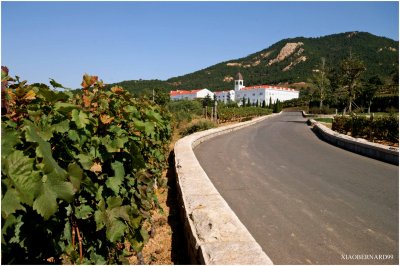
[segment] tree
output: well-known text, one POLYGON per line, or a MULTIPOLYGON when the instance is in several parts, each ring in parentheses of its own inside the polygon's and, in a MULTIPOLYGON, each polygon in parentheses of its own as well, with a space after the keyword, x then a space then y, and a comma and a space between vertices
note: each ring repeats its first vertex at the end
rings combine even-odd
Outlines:
POLYGON ((247 102, 247 106, 250 107, 251 105, 250 98, 248 98, 247 102))
POLYGON ((230 103, 232 101, 230 92, 228 92, 226 97, 227 103, 230 103))
POLYGON ((269 108, 272 108, 273 107, 272 98, 273 97, 270 97, 269 104, 269 108))
POLYGON ((208 93, 207 95, 204 99, 203 97, 203 107, 210 106, 211 106, 212 100, 211 101, 211 97, 208 93))
POLYGON ((281 110, 282 109, 281 104, 278 98, 273 106, 273 113, 279 113, 281 110))
POLYGON ((325 100, 327 93, 327 89, 329 85, 329 80, 327 76, 327 70, 324 57, 322 57, 321 60, 321 65, 319 65, 318 69, 313 74, 311 81, 314 84, 319 101, 320 101, 319 108, 322 109, 323 105, 323 101, 325 100))
POLYGON ((343 89, 347 92, 347 103, 348 111, 352 113, 352 104, 358 89, 360 86, 360 79, 361 75, 366 69, 363 62, 359 59, 355 57, 350 53, 349 57, 345 59, 341 62, 341 85, 343 89))
POLYGON ((265 98, 262 103, 262 108, 266 108, 266 103, 265 98))
POLYGON ((259 105, 259 100, 257 98, 256 105, 254 106, 258 107, 259 105))
POLYGON ((245 107, 246 105, 246 101, 244 97, 242 99, 242 107, 245 107))
POLYGON ((153 90, 154 94, 154 102, 159 105, 164 106, 170 101, 170 97, 168 92, 165 89, 161 88, 157 88, 153 90))
POLYGON ((362 97, 368 105, 368 115, 370 112, 370 107, 371 109, 372 102, 377 92, 381 89, 383 84, 379 76, 375 75, 369 79, 367 83, 361 91, 362 97))

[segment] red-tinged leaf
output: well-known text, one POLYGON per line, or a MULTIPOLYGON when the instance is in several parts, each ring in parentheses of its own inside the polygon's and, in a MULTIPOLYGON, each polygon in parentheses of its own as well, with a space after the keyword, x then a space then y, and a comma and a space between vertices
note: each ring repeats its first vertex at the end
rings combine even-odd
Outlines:
POLYGON ((97 173, 102 172, 102 167, 100 163, 95 163, 91 166, 90 171, 97 173))
POLYGON ((36 93, 32 90, 31 90, 27 92, 23 97, 24 100, 32 100, 36 99, 36 93))
POLYGON ((84 107, 90 107, 91 103, 91 100, 88 96, 84 95, 83 96, 84 107))
POLYGON ((117 86, 113 87, 112 86, 111 91, 114 93, 119 94, 123 92, 125 90, 121 87, 117 86))
POLYGON ((86 73, 83 77, 83 82, 82 80, 81 86, 86 89, 87 88, 88 88, 93 85, 98 81, 98 77, 96 76, 91 76, 87 74, 86 73))
POLYGON ((101 122, 104 124, 108 124, 114 120, 114 117, 110 117, 109 115, 105 114, 101 114, 100 117, 101 122))

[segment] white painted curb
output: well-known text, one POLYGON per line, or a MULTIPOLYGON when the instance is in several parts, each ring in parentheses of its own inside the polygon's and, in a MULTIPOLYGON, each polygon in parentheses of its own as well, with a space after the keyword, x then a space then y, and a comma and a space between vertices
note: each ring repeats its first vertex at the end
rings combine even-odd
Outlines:
POLYGON ((252 264, 271 265, 273 263, 222 197, 212 183, 200 165, 192 149, 206 140, 216 136, 228 133, 254 124, 276 115, 276 114, 260 117, 253 120, 241 123, 208 130, 192 134, 177 141, 174 148, 175 156, 175 163, 177 178, 179 195, 183 205, 182 213, 185 235, 188 243, 189 255, 193 264, 252 264))

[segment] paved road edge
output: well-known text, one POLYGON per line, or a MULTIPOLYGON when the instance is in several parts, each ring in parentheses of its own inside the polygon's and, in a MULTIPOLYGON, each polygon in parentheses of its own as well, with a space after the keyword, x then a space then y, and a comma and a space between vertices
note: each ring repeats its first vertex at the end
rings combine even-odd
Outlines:
POLYGON ((181 215, 184 225, 184 231, 188 246, 188 251, 192 264, 250 264, 273 265, 272 261, 242 223, 219 193, 210 180, 198 161, 193 151, 195 147, 208 139, 246 127, 277 115, 273 114, 261 117, 249 121, 195 133, 177 141, 174 148, 177 179, 178 197, 182 204, 181 215))
POLYGON ((347 150, 369 157, 393 164, 399 165, 399 149, 388 146, 370 142, 366 140, 359 138, 354 138, 334 131, 319 123, 313 119, 309 119, 314 131, 322 137, 322 139, 334 145, 347 150))

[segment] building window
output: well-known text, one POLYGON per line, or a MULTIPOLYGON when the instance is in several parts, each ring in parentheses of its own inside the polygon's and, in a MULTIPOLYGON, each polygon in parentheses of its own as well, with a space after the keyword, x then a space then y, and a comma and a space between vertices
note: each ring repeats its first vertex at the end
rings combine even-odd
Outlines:
POLYGON ((255 96, 255 93, 251 94, 254 96, 255 96))

